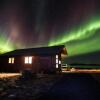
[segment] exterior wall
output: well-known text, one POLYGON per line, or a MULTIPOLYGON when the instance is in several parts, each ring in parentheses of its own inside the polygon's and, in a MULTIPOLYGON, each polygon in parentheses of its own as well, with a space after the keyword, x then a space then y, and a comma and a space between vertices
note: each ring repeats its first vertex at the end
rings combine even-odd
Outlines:
POLYGON ((16 68, 13 70, 17 70, 15 71, 20 72, 21 71, 23 66, 22 67, 23 62, 22 61, 22 57, 21 56, 18 56, 14 57, 15 59, 13 66, 14 67, 16 68))
MULTIPOLYGON (((21 69, 20 67, 21 71, 29 69, 32 69, 32 64, 25 64, 25 57, 30 57, 28 56, 21 56, 21 69)), ((33 57, 33 56, 32 55, 32 57, 33 57)))
POLYGON ((9 63, 11 64, 7 63, 9 62, 9 58, 12 58, 10 57, 0 57, 0 72, 19 72, 20 70, 20 63, 21 65, 20 57, 14 57, 15 61, 14 59, 14 64, 9 63))
POLYGON ((6 63, 4 62, 6 62, 6 58, 2 57, 0 57, 0 71, 2 72, 4 69, 6 71, 5 67, 6 63))
MULTIPOLYGON (((20 65, 21 65, 21 70, 32 70, 33 73, 49 73, 49 72, 56 72, 56 64, 55 63, 56 60, 55 60, 55 55, 54 56, 32 56, 32 64, 26 64, 24 63, 25 62, 25 57, 27 57, 27 56, 23 56, 23 57, 21 57, 22 60, 21 60, 22 61, 20 65)), ((29 56, 28 56, 29 57, 29 56)))
MULTIPOLYGON (((61 61, 62 64, 61 54, 58 54, 58 58, 60 62, 61 61)), ((58 71, 61 72, 61 64, 59 64, 59 66, 58 71)))
POLYGON ((52 65, 55 69, 56 72, 61 72, 61 64, 59 64, 59 59, 61 62, 61 54, 57 54, 55 55, 53 55, 52 58, 52 65), (56 56, 57 55, 58 55, 58 68, 56 68, 56 56))
MULTIPOLYGON (((0 57, 0 72, 18 72, 28 69, 32 70, 33 73, 49 73, 59 71, 61 70, 61 65, 58 66, 58 68, 56 68, 56 55, 52 55, 52 56, 47 55, 45 56, 32 56, 32 64, 25 64, 25 57, 27 56, 16 56, 14 57, 13 55, 14 59, 14 64, 9 64, 8 62, 9 58, 12 58, 10 57, 0 57)), ((59 59, 61 59, 60 54, 57 55, 59 55, 59 59)))
POLYGON ((32 70, 34 73, 45 73, 54 72, 55 71, 55 67, 53 65, 52 60, 52 56, 36 56, 34 57, 33 57, 32 70))

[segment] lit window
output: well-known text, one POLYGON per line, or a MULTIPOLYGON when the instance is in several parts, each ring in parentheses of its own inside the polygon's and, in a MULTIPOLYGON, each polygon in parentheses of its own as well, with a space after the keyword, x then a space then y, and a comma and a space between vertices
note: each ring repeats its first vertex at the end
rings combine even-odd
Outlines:
POLYGON ((32 64, 32 57, 29 57, 29 64, 32 64))
POLYGON ((58 59, 58 55, 56 55, 56 59, 58 59))
POLYGON ((11 63, 11 58, 9 58, 9 63, 11 63))
POLYGON ((58 68, 58 64, 56 64, 56 68, 58 68))
POLYGON ((56 59, 56 63, 58 63, 58 59, 56 59))
POLYGON ((28 62, 28 57, 25 57, 25 64, 29 63, 28 62))
POLYGON ((25 57, 25 64, 32 64, 32 57, 25 57))
POLYGON ((12 63, 14 63, 14 58, 12 58, 12 63))
POLYGON ((61 64, 61 61, 59 59, 59 64, 61 64))
POLYGON ((58 66, 59 64, 58 54, 57 56, 56 54, 56 68, 60 67, 58 66))
POLYGON ((12 64, 14 63, 14 58, 13 57, 8 59, 10 60, 8 62, 12 64))

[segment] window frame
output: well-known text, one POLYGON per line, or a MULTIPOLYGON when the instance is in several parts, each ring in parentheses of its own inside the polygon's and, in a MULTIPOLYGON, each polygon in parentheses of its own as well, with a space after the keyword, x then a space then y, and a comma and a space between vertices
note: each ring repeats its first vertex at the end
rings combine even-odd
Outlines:
POLYGON ((55 59, 56 57, 56 68, 59 68, 59 55, 56 55, 55 59))
POLYGON ((9 57, 8 62, 10 64, 14 64, 15 62, 15 58, 13 57, 9 57))
POLYGON ((32 56, 27 56, 25 57, 24 58, 24 64, 32 64, 32 56))

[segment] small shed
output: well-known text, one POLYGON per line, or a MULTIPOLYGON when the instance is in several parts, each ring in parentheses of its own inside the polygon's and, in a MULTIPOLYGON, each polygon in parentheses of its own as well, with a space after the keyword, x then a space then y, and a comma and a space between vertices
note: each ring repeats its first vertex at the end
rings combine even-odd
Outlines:
POLYGON ((63 55, 67 55, 67 51, 64 45, 60 45, 58 46, 42 47, 35 48, 19 49, 9 52, 5 53, 0 55, 0 72, 20 72, 24 70, 30 70, 34 73, 46 73, 55 72, 59 72, 61 71, 61 67, 62 59, 63 55))

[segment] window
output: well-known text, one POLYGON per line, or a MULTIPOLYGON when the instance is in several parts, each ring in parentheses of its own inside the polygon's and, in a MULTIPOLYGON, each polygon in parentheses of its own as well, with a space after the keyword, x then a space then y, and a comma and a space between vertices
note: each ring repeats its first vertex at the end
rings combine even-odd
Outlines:
POLYGON ((58 62, 59 64, 58 60, 59 62, 58 55, 56 55, 56 68, 58 68, 58 64, 59 66, 58 62))
POLYGON ((32 57, 29 57, 29 64, 32 64, 32 57))
POLYGON ((61 60, 59 60, 59 56, 57 54, 56 56, 56 68, 60 67, 59 66, 60 63, 61 65, 61 60))
POLYGON ((32 57, 25 57, 25 64, 32 64, 32 57))
POLYGON ((29 63, 28 62, 28 57, 25 57, 25 64, 29 63))
POLYGON ((58 59, 58 55, 56 55, 56 59, 58 59))
POLYGON ((61 61, 59 59, 59 64, 61 64, 61 61))
POLYGON ((14 64, 14 57, 11 58, 10 57, 8 63, 10 64, 14 64))
POLYGON ((14 58, 12 58, 12 63, 14 63, 14 58))
POLYGON ((11 58, 9 58, 9 63, 11 63, 11 58))
POLYGON ((58 63, 58 59, 56 59, 56 63, 58 63))
POLYGON ((58 68, 58 64, 56 64, 56 68, 58 68))

